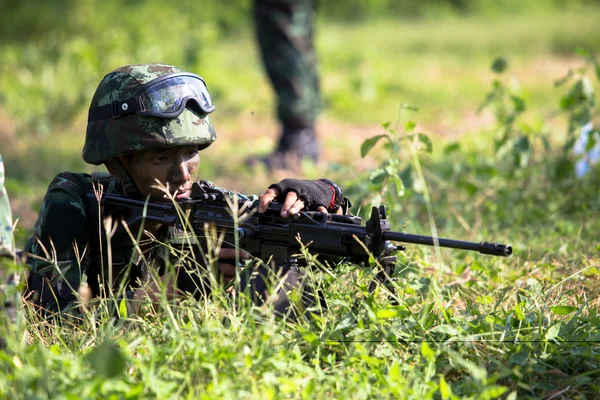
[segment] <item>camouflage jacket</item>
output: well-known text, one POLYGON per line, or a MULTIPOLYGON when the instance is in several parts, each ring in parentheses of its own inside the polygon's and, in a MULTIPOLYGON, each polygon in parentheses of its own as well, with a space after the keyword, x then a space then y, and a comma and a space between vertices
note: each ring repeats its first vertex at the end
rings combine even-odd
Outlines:
POLYGON ((4 185, 4 168, 1 154, 0 157, 0 257, 9 256, 7 257, 12 257, 14 253, 13 235, 12 228, 12 215, 9 200, 4 185))
MULTIPOLYGON (((100 258, 98 233, 96 229, 97 225, 88 219, 87 193, 92 192, 94 187, 101 183, 104 193, 123 195, 123 189, 119 180, 107 174, 93 174, 63 172, 56 176, 49 186, 41 207, 34 229, 34 235, 24 250, 29 253, 29 264, 34 275, 30 279, 30 300, 42 309, 43 313, 47 315, 58 312, 77 315, 78 296, 76 294, 82 284, 88 286, 95 297, 100 294, 101 283, 106 286, 108 274, 100 258)), ((168 251, 164 246, 156 245, 142 255, 131 245, 120 246, 116 243, 112 248, 110 265, 113 289, 126 291, 117 295, 128 296, 144 277, 146 268, 155 267, 149 260, 164 262, 168 257, 168 251)), ((181 242, 180 235, 171 228, 160 229, 157 235, 158 242, 166 243, 181 242)), ((225 189, 217 188, 233 196, 234 192, 225 189)), ((201 181, 211 187, 215 187, 210 181, 201 181)))

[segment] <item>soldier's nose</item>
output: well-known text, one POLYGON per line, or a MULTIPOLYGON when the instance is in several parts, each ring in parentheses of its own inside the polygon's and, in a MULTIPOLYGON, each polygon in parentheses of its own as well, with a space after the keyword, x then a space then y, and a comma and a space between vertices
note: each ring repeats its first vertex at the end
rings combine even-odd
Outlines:
POLYGON ((191 175, 189 170, 186 164, 184 163, 179 163, 175 168, 173 172, 173 183, 180 184, 187 182, 191 179, 191 175))

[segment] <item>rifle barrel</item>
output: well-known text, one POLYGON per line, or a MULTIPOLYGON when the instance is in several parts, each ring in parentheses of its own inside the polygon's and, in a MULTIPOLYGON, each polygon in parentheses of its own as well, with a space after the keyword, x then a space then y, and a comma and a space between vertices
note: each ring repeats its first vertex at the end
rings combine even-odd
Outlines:
POLYGON ((434 246, 437 244, 441 247, 460 249, 474 251, 484 254, 508 257, 512 254, 512 246, 510 245, 501 244, 486 242, 472 242, 427 236, 397 232, 386 231, 382 233, 383 240, 388 240, 400 242, 434 246))

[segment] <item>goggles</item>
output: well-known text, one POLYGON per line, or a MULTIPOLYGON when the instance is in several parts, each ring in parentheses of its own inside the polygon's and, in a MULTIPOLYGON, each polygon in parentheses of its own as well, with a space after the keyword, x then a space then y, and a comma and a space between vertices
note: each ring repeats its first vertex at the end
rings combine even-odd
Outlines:
POLYGON ((94 121, 115 118, 134 113, 138 115, 168 118, 172 118, 181 114, 189 101, 193 101, 206 114, 213 112, 215 108, 205 83, 203 79, 198 75, 186 72, 179 72, 157 78, 141 86, 134 96, 128 99, 114 102, 98 107, 89 110, 88 121, 94 121))

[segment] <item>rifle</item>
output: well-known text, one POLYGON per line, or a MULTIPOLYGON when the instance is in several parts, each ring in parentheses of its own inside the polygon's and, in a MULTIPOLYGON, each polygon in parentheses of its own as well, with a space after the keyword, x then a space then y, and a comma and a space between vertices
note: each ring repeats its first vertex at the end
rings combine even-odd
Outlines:
MULTIPOLYGON (((363 225, 360 217, 316 212, 301 212, 294 218, 280 218, 281 203, 272 203, 265 214, 257 213, 257 200, 251 204, 246 200, 238 200, 237 207, 241 214, 234 218, 229 197, 221 191, 198 182, 193 184, 190 198, 176 203, 152 203, 104 193, 100 200, 101 212, 123 220, 131 227, 144 221, 158 223, 185 229, 192 228, 197 238, 204 238, 206 226, 215 226, 218 233, 224 235, 224 243, 239 248, 264 261, 271 260, 277 265, 296 263, 303 243, 310 253, 334 259, 344 258, 354 263, 368 265, 370 255, 380 260, 388 277, 393 273, 395 258, 392 253, 406 248, 394 243, 408 243, 468 250, 496 256, 510 256, 513 250, 510 245, 485 242, 471 242, 391 231, 384 206, 372 208, 370 219, 363 225)), ((88 203, 97 203, 94 193, 90 193, 88 203)))

